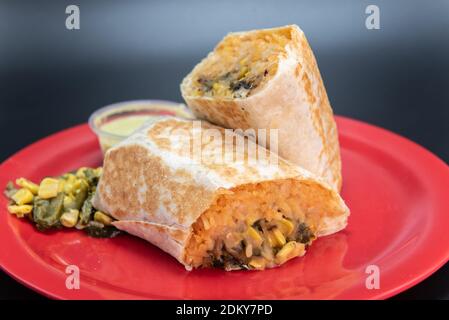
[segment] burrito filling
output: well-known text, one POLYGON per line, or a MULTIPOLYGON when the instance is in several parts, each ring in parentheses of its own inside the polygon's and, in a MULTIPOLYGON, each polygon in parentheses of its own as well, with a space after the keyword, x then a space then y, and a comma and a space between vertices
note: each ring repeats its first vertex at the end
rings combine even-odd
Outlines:
POLYGON ((194 72, 192 84, 189 94, 197 96, 213 97, 227 99, 248 97, 272 77, 276 72, 280 53, 285 52, 285 45, 291 38, 290 32, 284 28, 276 31, 270 31, 262 30, 242 35, 236 34, 232 34, 226 37, 215 49, 213 53, 203 60, 194 72))
POLYGON ((237 187, 219 196, 216 201, 193 225, 193 232, 186 249, 187 262, 196 268, 201 267, 219 267, 227 270, 238 269, 262 269, 274 267, 282 264, 288 260, 304 254, 306 249, 315 238, 313 223, 307 216, 308 208, 300 203, 298 195, 300 190, 300 185, 291 180, 283 180, 279 182, 265 182, 237 187))

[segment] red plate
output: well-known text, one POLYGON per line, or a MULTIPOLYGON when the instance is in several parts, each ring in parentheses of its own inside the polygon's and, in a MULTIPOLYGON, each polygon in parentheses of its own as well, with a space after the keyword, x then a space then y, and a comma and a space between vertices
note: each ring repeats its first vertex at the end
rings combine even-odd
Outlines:
MULTIPOLYGON (((127 235, 112 239, 94 239, 76 231, 59 231, 46 234, 39 232, 28 222, 11 216, 6 210, 7 200, 2 196, 0 202, 0 265, 8 273, 22 283, 50 297, 68 299, 201 299, 347 299, 386 298, 402 291, 424 279, 445 263, 449 257, 449 201, 447 195, 449 188, 449 170, 447 165, 423 148, 399 136, 379 128, 356 121, 339 117, 338 121, 342 150, 344 177, 343 197, 352 211, 347 229, 337 234, 319 239, 314 243, 305 257, 296 259, 279 268, 263 271, 226 272, 218 270, 198 270, 188 272, 170 256, 148 243, 127 235), (66 289, 67 265, 77 265, 80 271, 80 289, 66 289), (380 273, 380 289, 366 288, 367 269, 371 265, 378 266, 380 273)), ((4 187, 8 181, 23 176, 39 182, 44 176, 60 174, 81 166, 97 166, 101 164, 101 154, 96 138, 86 125, 81 125, 50 136, 26 148, 4 162, 0 168, 0 187, 4 187)))

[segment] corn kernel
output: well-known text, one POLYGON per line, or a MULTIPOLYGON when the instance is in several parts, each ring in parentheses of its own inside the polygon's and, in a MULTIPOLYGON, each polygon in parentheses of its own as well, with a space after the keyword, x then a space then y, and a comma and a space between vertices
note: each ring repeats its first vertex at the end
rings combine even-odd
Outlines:
POLYGON ((282 247, 282 249, 276 254, 276 258, 275 260, 277 264, 281 264, 294 257, 300 254, 301 248, 302 250, 305 246, 294 241, 290 241, 282 247))
POLYGON ((18 215, 16 216, 23 219, 24 215, 30 214, 32 212, 33 206, 31 205, 19 205, 21 206, 15 205, 11 205, 9 206, 8 207, 8 211, 12 214, 18 215))
POLYGON ((212 87, 213 87, 213 89, 217 91, 221 89, 223 89, 224 86, 217 82, 215 82, 212 87))
POLYGON ((75 209, 70 209, 69 211, 62 214, 60 218, 60 221, 62 225, 69 228, 73 227, 77 224, 79 215, 79 210, 75 209))
POLYGON ((100 211, 96 211, 94 215, 94 220, 101 223, 105 225, 110 225, 112 222, 112 218, 107 215, 104 213, 100 211))
POLYGON ((256 245, 260 245, 263 241, 263 239, 260 234, 257 230, 250 226, 249 225, 247 232, 248 236, 254 241, 256 245))
POLYGON ((242 67, 239 73, 239 79, 241 79, 245 77, 249 72, 249 68, 245 66, 246 67, 242 67))
POLYGON ((16 180, 16 184, 23 188, 25 188, 27 189, 35 195, 38 193, 39 186, 36 184, 24 178, 20 178, 16 180))
POLYGON ((248 59, 246 58, 243 59, 239 61, 240 66, 243 66, 247 64, 248 63, 248 59))
POLYGON ((72 182, 66 181, 64 184, 64 190, 63 190, 65 194, 72 194, 73 192, 74 186, 72 182))
POLYGON ((46 178, 41 181, 41 182, 38 193, 39 197, 43 199, 47 199, 52 198, 57 196, 60 184, 58 179, 50 178, 46 178))
POLYGON ((286 244, 286 240, 283 234, 282 233, 278 228, 274 228, 271 232, 272 232, 273 238, 275 245, 279 246, 283 246, 286 244))
POLYGON ((77 191, 77 190, 81 188, 83 184, 87 187, 88 187, 88 182, 87 184, 86 180, 82 179, 78 179, 73 183, 72 192, 73 193, 77 191))
POLYGON ((25 188, 23 188, 19 190, 11 197, 17 205, 22 205, 30 203, 33 201, 33 195, 31 191, 25 188))
POLYGON ((64 176, 67 181, 67 182, 72 183, 74 183, 77 179, 76 175, 72 173, 68 173, 64 175, 64 176))
POLYGON ((282 233, 288 236, 292 233, 294 229, 294 225, 290 220, 283 218, 278 221, 278 227, 281 229, 282 233))
POLYGON ((67 183, 63 180, 61 179, 59 180, 58 189, 58 193, 60 192, 64 192, 65 188, 65 183, 67 183))
POLYGON ((83 178, 87 177, 85 175, 85 170, 88 168, 84 167, 82 167, 78 169, 76 173, 76 176, 79 178, 83 178))
POLYGON ((95 175, 99 177, 101 176, 103 172, 103 168, 101 167, 99 167, 94 170, 95 175))
POLYGON ((249 261, 248 265, 253 268, 256 269, 260 270, 265 268, 265 259, 262 257, 254 257, 249 261))
POLYGON ((281 248, 276 255, 276 258, 280 259, 284 259, 289 256, 288 255, 292 253, 296 247, 296 242, 294 241, 290 241, 281 248))
POLYGON ((72 195, 68 195, 64 197, 63 204, 64 208, 68 208, 69 207, 73 204, 74 200, 74 197, 72 195))

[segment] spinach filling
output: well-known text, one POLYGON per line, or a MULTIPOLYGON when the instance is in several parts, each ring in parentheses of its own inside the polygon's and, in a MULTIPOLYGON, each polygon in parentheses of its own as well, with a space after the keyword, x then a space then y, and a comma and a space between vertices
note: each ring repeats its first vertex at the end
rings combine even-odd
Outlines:
POLYGON ((197 80, 198 88, 201 93, 207 96, 230 96, 234 98, 244 98, 250 95, 252 90, 255 89, 268 74, 268 70, 264 70, 263 74, 258 75, 254 75, 248 72, 248 68, 243 68, 241 69, 236 69, 214 78, 203 76, 198 77, 197 80))
POLYGON ((256 247, 250 238, 245 238, 236 245, 231 248, 226 245, 224 241, 218 241, 213 250, 209 252, 205 265, 210 265, 219 268, 223 268, 227 270, 242 269, 256 269, 251 264, 252 258, 260 259, 264 259, 267 255, 264 250, 271 250, 268 255, 273 257, 274 257, 282 250, 292 242, 296 242, 307 246, 316 238, 309 226, 303 222, 299 222, 293 223, 294 229, 289 234, 285 234, 285 238, 284 242, 278 243, 274 242, 271 238, 273 230, 279 227, 276 222, 269 222, 265 219, 259 219, 250 226, 261 236, 262 242, 256 247), (251 246, 250 254, 248 257, 248 246, 251 246))

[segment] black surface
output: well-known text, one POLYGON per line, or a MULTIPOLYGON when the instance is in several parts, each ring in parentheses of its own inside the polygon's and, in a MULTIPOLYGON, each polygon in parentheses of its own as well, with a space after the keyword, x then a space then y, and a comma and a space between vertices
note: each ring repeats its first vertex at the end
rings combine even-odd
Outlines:
MULTIPOLYGON (((449 156, 449 1, 215 1, 177 1, 162 2, 130 1, 76 1, 81 10, 81 30, 71 31, 65 29, 65 8, 72 1, 0 1, 0 134, 1 138, 0 161, 29 144, 47 135, 85 121, 92 111, 104 105, 118 101, 143 98, 157 98, 181 101, 179 86, 181 79, 216 43, 226 32, 296 23, 304 30, 315 52, 335 113, 359 119, 391 130, 409 138, 426 147, 448 163, 449 156), (365 9, 368 4, 377 4, 381 11, 381 30, 367 30, 365 26, 365 9)), ((426 280, 396 297, 406 299, 449 299, 449 264, 426 280)), ((0 277, 0 298, 36 299, 41 297, 1 272, 0 277)))

